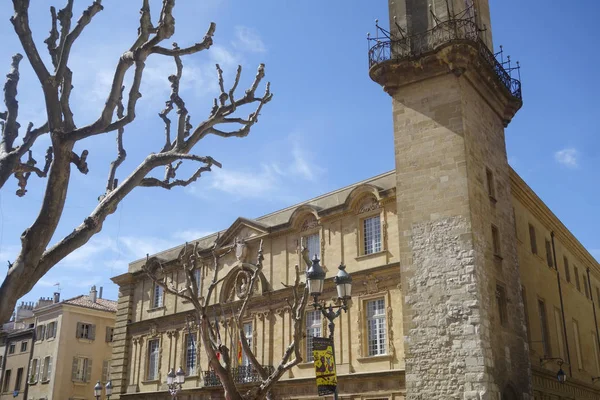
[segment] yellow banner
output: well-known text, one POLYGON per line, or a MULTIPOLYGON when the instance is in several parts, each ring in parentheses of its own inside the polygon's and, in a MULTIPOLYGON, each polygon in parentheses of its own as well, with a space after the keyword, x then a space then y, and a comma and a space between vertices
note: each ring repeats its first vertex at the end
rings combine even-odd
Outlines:
POLYGON ((337 385, 337 379, 333 349, 333 344, 331 339, 327 338, 313 337, 313 354, 317 387, 319 396, 329 395, 334 393, 337 385))

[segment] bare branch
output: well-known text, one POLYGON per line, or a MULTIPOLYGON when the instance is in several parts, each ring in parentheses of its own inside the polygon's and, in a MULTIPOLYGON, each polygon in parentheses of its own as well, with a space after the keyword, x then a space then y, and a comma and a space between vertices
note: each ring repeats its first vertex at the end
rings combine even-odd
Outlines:
POLYGON ((18 182, 19 188, 16 192, 17 196, 22 197, 27 193, 26 187, 29 176, 34 172, 39 178, 46 177, 52 161, 52 147, 49 147, 46 153, 45 160, 45 164, 43 170, 41 170, 35 166, 37 162, 32 155, 32 151, 28 151, 28 160, 24 163, 20 163, 15 166, 14 173, 18 182))
POLYGON ((72 71, 67 67, 65 70, 63 79, 61 85, 61 92, 60 99, 61 111, 63 115, 64 119, 65 130, 70 131, 76 128, 73 117, 72 111, 70 107, 70 96, 72 88, 72 71))
POLYGON ((20 126, 17 121, 19 108, 17 97, 17 89, 20 76, 19 71, 19 64, 23 57, 18 53, 12 57, 11 68, 7 76, 7 80, 4 86, 4 100, 7 110, 7 112, 2 116, 5 121, 2 132, 1 150, 6 153, 12 151, 14 142, 17 137, 20 126))
MULTIPOLYGON (((117 130, 117 158, 112 162, 111 162, 106 190, 106 194, 113 190, 117 187, 118 182, 115 177, 116 175, 116 171, 125 159, 127 154, 123 146, 123 138, 124 128, 122 127, 117 130)), ((122 100, 122 96, 124 88, 124 85, 121 89, 121 93, 118 104, 117 109, 117 114, 118 118, 123 118, 124 108, 122 100)))
MULTIPOLYGON (((57 16, 55 7, 51 5, 50 9, 51 17, 51 29, 49 33, 49 37, 43 42, 47 44, 49 53, 51 57, 52 62, 55 68, 56 68, 58 64, 57 43, 56 43, 59 38, 59 35, 57 27, 57 16)), ((72 7, 72 1, 70 1, 71 5, 72 7)))
MULTIPOLYGON (((82 32, 85 27, 89 24, 94 16, 104 8, 101 4, 101 0, 95 0, 91 6, 90 6, 83 12, 74 29, 65 36, 64 43, 61 39, 60 54, 55 76, 57 81, 61 81, 67 68, 67 65, 71 50, 72 45, 82 32)), ((69 0, 69 3, 72 9, 72 0, 69 0)))
POLYGON ((81 173, 86 174, 89 172, 88 166, 86 161, 89 153, 88 150, 83 150, 81 154, 81 156, 77 155, 75 152, 71 152, 71 161, 78 169, 81 173))
POLYGON ((41 84, 44 85, 48 79, 50 75, 46 67, 41 59, 32 36, 32 33, 30 28, 28 11, 29 5, 29 0, 13 0, 14 15, 11 17, 11 21, 29 61, 37 76, 41 84))
POLYGON ((169 49, 162 47, 158 46, 154 46, 151 51, 153 53, 165 55, 170 56, 180 56, 185 55, 194 54, 200 51, 209 49, 213 42, 212 38, 214 34, 216 28, 216 24, 212 21, 204 37, 203 41, 192 46, 185 48, 178 48, 169 49))

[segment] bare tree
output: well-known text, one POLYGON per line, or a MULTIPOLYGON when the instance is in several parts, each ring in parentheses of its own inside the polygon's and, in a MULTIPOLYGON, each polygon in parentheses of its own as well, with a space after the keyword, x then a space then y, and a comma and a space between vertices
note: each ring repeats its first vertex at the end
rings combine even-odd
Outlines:
MULTIPOLYGON (((180 288, 177 282, 170 281, 162 263, 156 258, 148 257, 143 269, 154 283, 164 288, 166 292, 186 300, 193 305, 202 343, 210 365, 221 381, 225 394, 225 400, 258 400, 271 398, 271 390, 284 373, 302 361, 300 346, 304 331, 305 310, 308 299, 308 287, 300 281, 300 271, 298 265, 295 266, 295 283, 285 288, 291 292, 291 300, 286 298, 293 324, 293 339, 286 349, 277 367, 271 372, 267 371, 257 359, 247 341, 242 322, 253 296, 254 288, 262 271, 263 253, 261 240, 258 251, 256 263, 241 263, 240 267, 252 272, 247 293, 240 302, 232 320, 244 353, 261 379, 257 385, 243 393, 237 387, 232 373, 231 350, 222 342, 218 323, 211 324, 209 309, 215 305, 210 302, 218 285, 222 283, 226 276, 219 278, 220 260, 234 249, 221 249, 218 236, 213 245, 209 250, 212 258, 213 268, 212 278, 208 286, 201 284, 200 287, 207 287, 206 291, 201 290, 194 274, 202 257, 197 241, 192 248, 187 242, 178 259, 177 266, 184 272, 185 284, 180 288), (222 357, 223 365, 217 356, 217 351, 222 357)), ((308 268, 311 264, 305 247, 302 252, 302 257, 308 268)))
POLYGON ((73 73, 69 67, 69 58, 74 44, 86 27, 103 8, 100 0, 94 1, 73 25, 73 0, 67 0, 66 6, 58 11, 51 6, 51 27, 49 36, 45 41, 52 65, 45 64, 33 39, 29 19, 29 0, 13 0, 14 13, 11 20, 24 52, 40 83, 45 101, 47 122, 34 129, 30 122, 19 145, 20 125, 18 121, 19 104, 17 100, 20 54, 15 54, 4 88, 5 112, 0 113, 2 136, 0 144, 0 188, 13 174, 18 182, 17 196, 25 196, 27 183, 32 173, 47 178, 45 191, 38 216, 21 236, 21 249, 0 287, 0 323, 8 320, 18 299, 31 290, 35 283, 54 266, 100 231, 107 216, 115 212, 120 202, 136 187, 160 187, 166 189, 190 185, 213 166, 221 167, 220 163, 211 157, 191 154, 194 146, 209 134, 225 138, 246 136, 257 121, 262 107, 272 99, 268 82, 263 96, 255 94, 265 74, 261 63, 253 83, 238 99, 236 91, 241 75, 241 66, 237 70, 233 85, 226 91, 222 69, 217 65, 216 71, 220 92, 205 120, 192 126, 189 111, 179 93, 179 86, 183 68, 182 57, 211 48, 216 25, 211 23, 202 41, 187 47, 165 47, 161 44, 175 33, 174 0, 163 0, 158 23, 153 24, 148 0, 143 0, 137 38, 118 60, 106 102, 95 121, 85 126, 77 126, 70 105, 73 73), (123 145, 124 128, 135 119, 146 60, 153 55, 173 58, 176 74, 169 76, 171 92, 165 108, 159 114, 164 122, 164 146, 148 156, 122 180, 117 179, 118 169, 127 155, 123 145), (110 164, 106 187, 95 208, 73 232, 51 245, 51 240, 61 219, 68 192, 72 164, 82 173, 88 173, 87 150, 78 155, 73 151, 75 144, 93 136, 115 134, 117 143, 117 158, 110 164), (30 149, 41 135, 49 135, 51 140, 43 168, 38 167, 30 149), (186 179, 177 179, 177 170, 183 161, 198 163, 200 167, 186 179), (237 116, 237 110, 246 105, 254 105, 253 111, 245 118, 237 116), (124 85, 125 74, 133 69, 133 80, 127 89, 124 85), (160 179, 150 175, 159 167, 165 168, 164 178, 160 179), (169 115, 175 108, 177 114, 176 123, 172 125, 169 115))

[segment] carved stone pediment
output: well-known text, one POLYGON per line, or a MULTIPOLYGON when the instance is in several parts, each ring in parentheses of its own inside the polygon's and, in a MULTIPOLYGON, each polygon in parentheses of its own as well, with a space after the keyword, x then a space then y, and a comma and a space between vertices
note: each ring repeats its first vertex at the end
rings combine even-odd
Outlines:
POLYGON ((224 247, 233 246, 236 248, 236 256, 240 261, 247 256, 247 248, 245 248, 246 243, 254 238, 263 236, 269 233, 268 227, 262 224, 252 220, 240 217, 231 225, 221 237, 220 242, 224 247))

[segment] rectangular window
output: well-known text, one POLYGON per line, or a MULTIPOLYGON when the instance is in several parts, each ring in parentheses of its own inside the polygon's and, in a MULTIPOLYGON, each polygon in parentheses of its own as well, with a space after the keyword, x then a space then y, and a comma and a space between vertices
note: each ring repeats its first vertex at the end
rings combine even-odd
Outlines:
POLYGON ((73 357, 72 377, 72 381, 79 382, 89 382, 91 378, 92 360, 84 357, 73 357))
POLYGON ((23 368, 18 368, 15 382, 14 391, 20 391, 22 383, 24 370, 23 368))
POLYGON ((579 370, 583 370, 583 360, 581 347, 580 342, 580 336, 578 323, 574 318, 573 321, 573 328, 574 338, 577 356, 577 365, 579 370))
POLYGON ((551 356, 551 355, 548 330, 548 326, 546 309, 544 301, 538 298, 538 308, 540 325, 541 335, 541 339, 543 350, 543 355, 546 356, 551 356))
POLYGON ((155 339, 148 342, 148 359, 147 380, 154 380, 158 379, 159 355, 159 340, 155 339))
POLYGON ((163 287, 155 283, 153 291, 153 295, 152 308, 156 308, 164 306, 163 305, 163 287))
MULTIPOLYGON (((250 349, 252 349, 253 343, 253 325, 250 321, 250 323, 244 323, 243 326, 243 331, 248 345, 250 349)), ((246 366, 250 366, 251 364, 250 360, 246 353, 242 351, 242 354, 241 365, 246 366)))
POLYGON ((567 360, 566 353, 566 343, 564 337, 564 333, 562 321, 562 314, 559 309, 555 307, 554 310, 554 315, 555 327, 558 340, 559 355, 563 360, 567 360))
POLYGON ((547 265, 551 268, 554 266, 553 261, 552 253, 552 249, 550 240, 546 239, 545 242, 546 253, 547 265))
POLYGON ((496 256, 500 257, 501 255, 501 249, 499 233, 498 228, 493 225, 491 226, 492 238, 493 254, 496 256))
POLYGON ((109 343, 112 342, 113 342, 114 336, 114 327, 108 327, 107 325, 105 335, 105 341, 109 343))
POLYGON ((565 274, 565 278, 567 282, 571 282, 571 279, 570 270, 568 258, 565 256, 564 255, 563 259, 565 274))
POLYGON ((30 361, 29 373, 29 377, 28 382, 32 384, 36 383, 38 381, 39 365, 39 359, 35 358, 30 361))
POLYGON ((14 343, 10 343, 9 347, 8 354, 13 354, 15 353, 15 349, 16 347, 14 343))
POLYGON ((581 289, 580 278, 577 266, 574 266, 573 271, 574 269, 575 281, 577 290, 581 292, 581 289))
POLYGON ((110 380, 111 372, 111 360, 104 360, 103 362, 102 375, 102 381, 100 382, 107 382, 110 380))
POLYGON ((20 350, 21 352, 25 352, 27 351, 28 343, 27 341, 22 341, 21 343, 20 350))
POLYGON ((370 356, 383 355, 387 353, 386 348, 386 316, 385 303, 384 299, 378 299, 370 301, 366 302, 367 314, 368 347, 368 355, 370 356))
POLYGON ((587 278, 584 272, 583 279, 583 283, 585 296, 589 299, 589 292, 587 278))
POLYGON ((320 337, 322 333, 321 334, 322 325, 322 321, 321 317, 322 315, 320 310, 315 310, 306 312, 306 361, 310 362, 314 361, 313 352, 313 337, 320 337))
POLYGON ((41 380, 42 382, 46 382, 50 380, 51 379, 52 367, 52 357, 50 356, 46 356, 42 365, 42 373, 41 380))
POLYGON ((310 235, 303 237, 304 246, 308 249, 308 255, 311 260, 313 259, 315 255, 320 259, 321 258, 320 249, 320 238, 318 233, 310 235))
POLYGON ((52 338, 56 338, 57 323, 55 320, 47 325, 46 334, 46 339, 52 338))
POLYGON ((597 337, 595 332, 592 332, 592 339, 594 352, 594 356, 596 369, 596 374, 600 374, 600 355, 599 350, 597 337))
POLYGON ((197 358, 196 337, 196 333, 189 333, 186 338, 186 351, 185 355, 186 359, 186 370, 187 375, 197 375, 197 358))
POLYGON ((201 270, 198 268, 194 270, 194 280, 195 278, 196 286, 198 291, 198 295, 201 295, 201 281, 202 279, 201 274, 201 270))
POLYGON ((487 184, 488 194, 490 198, 495 199, 496 195, 495 191, 494 178, 492 171, 488 168, 486 168, 486 180, 487 184))
POLYGON ((9 388, 11 376, 11 371, 9 368, 5 373, 4 379, 2 392, 9 392, 9 388))
POLYGON ((498 311, 499 318, 501 326, 506 326, 507 322, 507 305, 506 292, 504 287, 500 285, 496 285, 496 295, 498 311))
POLYGON ((363 219, 363 236, 364 242, 363 253, 366 255, 376 253, 381 251, 381 227, 380 216, 379 215, 363 219))
POLYGON ((530 240, 531 252, 534 254, 538 254, 537 242, 536 235, 535 227, 533 225, 529 224, 529 232, 530 240))
POLYGON ((46 327, 45 325, 38 325, 36 329, 36 339, 37 341, 41 341, 44 340, 45 335, 46 327))
POLYGON ((83 339, 94 340, 95 338, 95 325, 93 324, 77 322, 77 328, 76 337, 79 338, 83 339))

